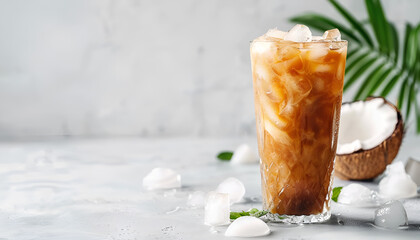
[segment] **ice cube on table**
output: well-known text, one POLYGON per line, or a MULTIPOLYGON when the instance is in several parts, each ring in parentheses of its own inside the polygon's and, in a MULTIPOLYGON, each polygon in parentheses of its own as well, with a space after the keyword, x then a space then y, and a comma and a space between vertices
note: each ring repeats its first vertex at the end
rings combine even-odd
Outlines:
POLYGON ((168 168, 155 168, 143 178, 143 187, 148 190, 160 189, 164 189, 177 188, 181 187, 181 176, 173 170, 168 168))
POLYGON ((322 37, 324 40, 329 41, 341 41, 341 35, 339 30, 337 29, 333 29, 325 31, 322 37))
POLYGON ((343 187, 337 200, 339 203, 352 205, 361 207, 364 206, 368 206, 377 205, 376 193, 368 188, 360 184, 357 184, 353 183, 343 187))
POLYGON ((250 146, 246 144, 242 144, 235 150, 231 160, 230 162, 233 164, 242 164, 257 163, 260 161, 259 160, 256 153, 252 150, 250 146))
POLYGON ((396 229, 402 226, 407 226, 408 224, 407 214, 405 209, 401 202, 397 201, 392 201, 384 204, 376 210, 375 211, 375 215, 374 222, 376 226, 392 229, 396 229))
POLYGON ((196 191, 188 195, 187 205, 191 207, 200 208, 204 206, 205 202, 206 193, 202 191, 196 191))
POLYGON ((275 28, 276 29, 271 29, 265 34, 266 36, 276 38, 283 39, 287 33, 288 32, 284 32, 279 30, 275 28))
POLYGON ((228 194, 230 199, 230 204, 232 204, 241 201, 246 191, 244 186, 242 182, 236 178, 233 177, 229 177, 219 184, 217 188, 216 187, 216 192, 228 194))
POLYGON ((230 206, 229 195, 226 193, 220 193, 212 191, 207 194, 205 206, 204 223, 207 225, 213 226, 226 225, 230 223, 230 206))
POLYGON ((387 166, 385 174, 388 175, 406 174, 404 166, 402 162, 395 162, 387 166))
POLYGON ((303 25, 297 24, 284 36, 284 40, 298 42, 310 42, 312 39, 312 34, 310 30, 307 26, 303 25))
POLYGON ((420 161, 410 157, 406 163, 405 169, 407 173, 417 185, 420 185, 420 161))
POLYGON ((379 192, 380 196, 386 199, 392 199, 394 200, 404 198, 412 197, 417 195, 417 185, 405 171, 404 166, 402 162, 397 162, 392 164, 388 165, 385 173, 385 177, 379 182, 379 192))
POLYGON ((268 226, 265 222, 258 218, 250 216, 244 216, 236 219, 227 229, 225 233, 225 236, 232 237, 254 237, 265 236, 267 235, 271 232, 268 226))

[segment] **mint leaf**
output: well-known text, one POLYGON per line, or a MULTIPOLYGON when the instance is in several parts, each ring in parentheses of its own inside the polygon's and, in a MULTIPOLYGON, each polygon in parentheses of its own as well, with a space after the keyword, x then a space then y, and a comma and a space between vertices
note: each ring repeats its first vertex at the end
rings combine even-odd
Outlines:
POLYGON ((223 152, 220 152, 217 156, 218 159, 223 161, 227 161, 231 160, 232 156, 233 156, 233 152, 227 151, 223 152))
POLYGON ((343 187, 335 187, 333 190, 332 197, 331 199, 336 202, 337 202, 339 194, 340 194, 343 187))
POLYGON ((241 212, 230 212, 230 219, 236 219, 242 216, 250 216, 250 213, 248 212, 243 211, 241 212))
POLYGON ((254 214, 258 212, 259 212, 259 210, 255 208, 252 208, 249 212, 250 214, 254 214))
POLYGON ((269 211, 262 210, 260 211, 256 211, 258 212, 252 214, 250 215, 258 218, 263 216, 267 214, 268 212, 269 211))
POLYGON ((230 212, 230 219, 236 219, 243 216, 251 216, 256 217, 258 218, 263 216, 267 214, 268 212, 269 211, 261 210, 261 211, 255 208, 254 208, 249 211, 235 212, 230 212))
POLYGON ((230 219, 236 219, 240 217, 241 217, 240 213, 236 212, 230 212, 230 219))

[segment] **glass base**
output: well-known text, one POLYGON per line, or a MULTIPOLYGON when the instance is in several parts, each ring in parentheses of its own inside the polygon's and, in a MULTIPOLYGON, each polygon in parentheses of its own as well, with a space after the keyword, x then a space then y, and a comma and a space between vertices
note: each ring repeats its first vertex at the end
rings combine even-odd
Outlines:
POLYGON ((319 214, 309 215, 283 215, 277 214, 269 213, 264 217, 270 222, 285 223, 292 224, 297 224, 316 223, 320 223, 325 222, 329 220, 331 216, 331 211, 327 210, 325 210, 325 211, 319 214))

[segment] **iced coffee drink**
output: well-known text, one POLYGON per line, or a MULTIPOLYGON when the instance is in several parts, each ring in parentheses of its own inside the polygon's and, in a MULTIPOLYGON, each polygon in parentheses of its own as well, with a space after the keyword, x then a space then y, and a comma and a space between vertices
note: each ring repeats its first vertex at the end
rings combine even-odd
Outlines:
POLYGON ((335 155, 340 114, 347 47, 347 42, 341 40, 339 31, 335 29, 328 31, 322 36, 312 36, 310 31, 306 26, 297 25, 288 32, 283 32, 276 30, 270 30, 264 35, 254 40, 251 45, 251 55, 259 153, 261 160, 261 173, 263 204, 263 208, 271 213, 270 219, 286 222, 321 222, 330 218, 330 212, 331 182, 335 155))

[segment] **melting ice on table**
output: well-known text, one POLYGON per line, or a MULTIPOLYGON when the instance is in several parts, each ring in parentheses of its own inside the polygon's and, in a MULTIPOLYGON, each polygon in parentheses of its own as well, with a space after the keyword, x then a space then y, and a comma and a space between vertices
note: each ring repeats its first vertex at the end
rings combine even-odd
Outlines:
POLYGON ((254 237, 265 236, 269 234, 271 232, 268 226, 265 222, 258 218, 250 216, 242 216, 244 217, 240 217, 233 222, 228 228, 225 233, 225 236, 232 237, 254 237))
POLYGON ((375 216, 374 221, 375 225, 381 227, 391 229, 397 229, 401 227, 407 226, 408 224, 407 214, 405 209, 401 202, 397 201, 392 201, 387 203, 386 203, 379 208, 375 211, 375 216))
POLYGON ((387 169, 385 173, 385 177, 379 182, 379 194, 360 184, 350 184, 342 188, 341 192, 338 198, 339 203, 347 204, 364 207, 369 206, 376 205, 387 200, 396 200, 404 198, 412 197, 417 195, 417 185, 405 171, 404 166, 400 161, 387 166, 387 169))
POLYGON ((417 195, 417 185, 405 171, 404 166, 402 162, 395 162, 395 163, 388 165, 385 173, 385 177, 380 181, 379 186, 379 192, 382 197, 388 199, 395 199, 393 200, 404 198, 412 197, 417 195))
POLYGON ((168 168, 154 168, 152 171, 143 178, 143 187, 148 190, 160 189, 164 189, 177 188, 181 187, 181 176, 173 170, 168 168))
POLYGON ((259 158, 258 158, 256 153, 252 150, 250 146, 246 144, 242 144, 235 150, 231 160, 230 162, 233 164, 246 164, 257 163, 259 162, 259 158))
POLYGON ((219 184, 216 190, 216 192, 229 194, 230 202, 232 204, 241 201, 245 193, 245 188, 242 182, 236 178, 232 177, 229 177, 219 184))
POLYGON ((204 223, 207 225, 213 226, 226 225, 230 223, 230 206, 229 195, 225 193, 209 192, 207 196, 205 206, 204 223))
POLYGON ((206 193, 202 191, 196 191, 188 195, 187 205, 190 207, 197 208, 199 208, 203 207, 205 203, 206 193))
POLYGON ((337 200, 339 203, 362 207, 374 206, 379 205, 379 200, 377 194, 377 192, 373 191, 366 187, 360 184, 357 184, 353 183, 343 187, 337 200))

